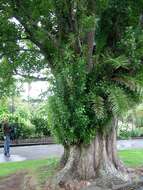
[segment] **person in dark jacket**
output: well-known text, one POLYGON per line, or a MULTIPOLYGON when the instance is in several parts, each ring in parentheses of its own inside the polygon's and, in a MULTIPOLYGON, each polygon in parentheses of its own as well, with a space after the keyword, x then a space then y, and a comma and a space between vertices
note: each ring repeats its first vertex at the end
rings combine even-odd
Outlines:
POLYGON ((10 126, 8 122, 8 119, 5 119, 3 123, 3 127, 4 139, 4 154, 6 157, 10 157, 10 139, 11 131, 10 126))

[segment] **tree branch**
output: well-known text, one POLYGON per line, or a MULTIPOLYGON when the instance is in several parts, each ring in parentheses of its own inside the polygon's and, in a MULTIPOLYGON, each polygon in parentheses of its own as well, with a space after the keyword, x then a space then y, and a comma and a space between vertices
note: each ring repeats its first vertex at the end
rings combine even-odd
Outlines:
MULTIPOLYGON (((35 35, 35 31, 37 31, 37 27, 34 23, 29 16, 28 14, 28 22, 32 21, 31 22, 29 26, 27 23, 27 18, 25 21, 24 19, 21 15, 23 11, 23 6, 21 9, 21 1, 17 0, 13 1, 10 2, 12 2, 14 14, 13 15, 21 24, 24 28, 26 33, 27 33, 27 38, 32 42, 39 48, 41 53, 43 54, 45 58, 48 62, 49 65, 51 69, 53 69, 53 65, 52 58, 50 54, 44 44, 45 43, 41 43, 39 39, 38 40, 36 36, 35 35)), ((27 17, 27 13, 25 16, 27 17)), ((53 39, 52 40, 53 42, 53 39)))
POLYGON ((25 30, 25 32, 29 35, 27 36, 29 40, 35 44, 40 50, 40 51, 44 56, 46 60, 47 60, 49 65, 51 69, 53 68, 53 64, 52 59, 50 55, 50 53, 49 55, 46 49, 43 45, 43 44, 39 42, 40 41, 36 39, 32 32, 28 27, 26 24, 26 23, 23 22, 19 16, 15 16, 15 18, 19 20, 19 21, 23 26, 25 30))
POLYGON ((87 36, 87 40, 88 52, 87 58, 88 68, 89 73, 92 69, 93 67, 93 50, 94 44, 95 32, 93 28, 93 31, 88 32, 87 36))
POLYGON ((20 73, 15 69, 14 71, 14 75, 17 75, 22 77, 26 79, 27 79, 27 78, 32 80, 33 81, 46 81, 44 82, 48 81, 48 78, 47 77, 43 77, 35 76, 27 74, 28 75, 20 73))

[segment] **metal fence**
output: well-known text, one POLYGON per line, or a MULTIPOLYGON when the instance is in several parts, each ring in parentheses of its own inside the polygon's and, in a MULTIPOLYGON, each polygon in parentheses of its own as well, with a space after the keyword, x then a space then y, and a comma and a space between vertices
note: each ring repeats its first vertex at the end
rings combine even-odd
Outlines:
MULTIPOLYGON (((35 138, 23 139, 19 139, 12 141, 11 140, 11 145, 14 146, 19 146, 34 145, 39 145, 50 144, 54 144, 55 142, 53 138, 51 137, 43 137, 39 138, 35 138)), ((1 139, 0 144, 0 146, 3 146, 3 142, 4 143, 1 139)))

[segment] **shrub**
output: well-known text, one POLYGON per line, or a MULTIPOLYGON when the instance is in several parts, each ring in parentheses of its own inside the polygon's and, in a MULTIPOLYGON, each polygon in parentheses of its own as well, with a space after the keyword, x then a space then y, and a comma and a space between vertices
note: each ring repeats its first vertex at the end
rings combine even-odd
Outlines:
POLYGON ((17 139, 21 138, 19 139, 24 139, 34 137, 35 131, 35 130, 34 126, 30 126, 30 127, 24 125, 24 123, 20 123, 17 130, 16 131, 16 137, 17 139))
POLYGON ((123 129, 119 131, 118 138, 121 139, 128 139, 134 137, 143 137, 143 128, 136 128, 132 130, 130 130, 124 129, 123 131, 123 129))
POLYGON ((127 139, 131 138, 131 134, 130 131, 124 130, 120 130, 119 133, 118 138, 120 139, 124 139, 122 140, 127 139))
MULTIPOLYGON (((9 120, 10 127, 14 129, 14 138, 18 139, 21 138, 23 139, 33 137, 35 134, 35 129, 34 125, 32 125, 31 121, 21 117, 20 115, 16 114, 7 114, 6 116, 9 120)), ((5 117, 5 116, 6 115, 1 115, 0 120, 1 131, 0 132, 0 139, 3 139, 2 126, 2 122, 5 117)))
POLYGON ((36 116, 35 116, 31 119, 31 123, 35 126, 35 134, 39 136, 50 136, 51 132, 50 134, 50 130, 48 126, 48 120, 45 118, 40 117, 36 116))

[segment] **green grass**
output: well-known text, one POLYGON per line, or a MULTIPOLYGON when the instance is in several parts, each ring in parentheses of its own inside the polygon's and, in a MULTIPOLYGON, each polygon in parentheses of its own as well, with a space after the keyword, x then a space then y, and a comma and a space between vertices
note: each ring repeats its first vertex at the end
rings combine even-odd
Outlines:
POLYGON ((143 166, 143 149, 134 149, 130 150, 125 150, 119 151, 119 155, 121 159, 127 166, 134 167, 138 167, 143 166))
MULTIPOLYGON (((0 163, 0 177, 9 175, 18 171, 28 170, 34 174, 36 174, 40 183, 44 183, 47 177, 53 175, 53 173, 54 173, 58 163, 58 159, 54 158, 50 158, 48 159, 34 160, 18 162, 8 163, 0 163)), ((136 149, 132 150, 125 150, 119 151, 119 155, 120 157, 127 166, 134 167, 138 167, 143 166, 143 149, 136 149)))
POLYGON ((40 169, 46 167, 48 171, 47 170, 47 175, 50 175, 50 173, 56 166, 58 162, 58 159, 54 158, 49 158, 49 159, 33 160, 24 161, 20 162, 6 163, 0 163, 0 176, 5 176, 9 175, 18 171, 27 170, 32 171, 33 173, 40 169))

